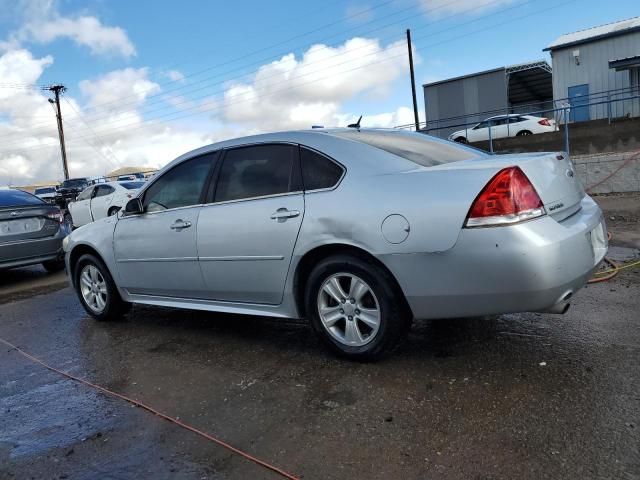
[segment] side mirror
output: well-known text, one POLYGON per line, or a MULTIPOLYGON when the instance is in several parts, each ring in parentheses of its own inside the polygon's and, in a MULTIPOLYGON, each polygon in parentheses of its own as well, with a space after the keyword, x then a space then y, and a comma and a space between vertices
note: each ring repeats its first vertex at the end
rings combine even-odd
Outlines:
POLYGON ((126 205, 124 211, 126 215, 135 215, 140 214, 144 212, 144 207, 143 209, 142 201, 138 198, 134 198, 129 200, 126 205))

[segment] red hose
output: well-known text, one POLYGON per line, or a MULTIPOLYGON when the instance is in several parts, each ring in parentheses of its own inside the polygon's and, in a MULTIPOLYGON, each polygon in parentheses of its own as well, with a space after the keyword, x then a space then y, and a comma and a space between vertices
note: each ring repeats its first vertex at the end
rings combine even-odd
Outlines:
POLYGON ((38 364, 51 371, 97 390, 107 395, 121 399, 150 412, 164 419, 198 435, 227 449, 289 480, 299 480, 298 477, 288 473, 237 448, 211 435, 206 433, 167 415, 141 402, 110 390, 68 373, 55 368, 47 364, 0 337, 0 342, 13 349, 31 361, 38 364))

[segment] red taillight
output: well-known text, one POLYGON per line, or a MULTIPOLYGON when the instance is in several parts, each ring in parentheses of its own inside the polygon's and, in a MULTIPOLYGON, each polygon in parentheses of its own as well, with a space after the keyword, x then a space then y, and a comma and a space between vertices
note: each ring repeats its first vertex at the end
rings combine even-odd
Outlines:
POLYGON ((540 120, 537 122, 541 125, 546 126, 551 126, 551 125, 548 119, 544 118, 540 120))
POLYGON ((50 219, 58 222, 62 224, 63 222, 63 216, 59 210, 56 211, 48 212, 47 217, 50 219))
POLYGON ((495 175, 484 188, 475 200, 468 214, 465 226, 471 227, 501 225, 514 223, 544 215, 546 213, 541 200, 535 189, 529 180, 519 167, 510 167, 502 170, 495 175))

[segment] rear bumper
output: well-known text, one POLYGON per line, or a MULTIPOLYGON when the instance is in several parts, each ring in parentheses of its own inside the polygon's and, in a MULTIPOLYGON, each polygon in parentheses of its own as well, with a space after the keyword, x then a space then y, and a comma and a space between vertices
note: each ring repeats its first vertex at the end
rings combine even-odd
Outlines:
POLYGON ((36 264, 51 260, 62 259, 64 255, 62 248, 62 241, 65 236, 63 229, 60 229, 56 235, 40 239, 27 240, 0 245, 0 269, 6 269, 36 264))
POLYGON ((447 318, 533 311, 546 311, 583 287, 605 255, 607 247, 606 232, 601 210, 589 196, 584 197, 581 210, 560 223, 549 216, 507 227, 463 229, 455 246, 446 252, 431 254, 407 254, 381 256, 382 260, 395 276, 404 292, 415 318, 447 318), (605 240, 591 239, 591 232, 598 231, 600 224, 603 229, 598 233, 605 240))

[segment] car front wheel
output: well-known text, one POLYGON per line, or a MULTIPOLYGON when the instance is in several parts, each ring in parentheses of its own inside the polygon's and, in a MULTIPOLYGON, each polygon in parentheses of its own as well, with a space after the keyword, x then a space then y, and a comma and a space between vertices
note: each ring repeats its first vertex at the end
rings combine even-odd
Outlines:
POLYGON ((74 272, 74 285, 81 304, 92 317, 98 320, 112 320, 120 318, 130 308, 130 304, 123 301, 120 296, 116 286, 108 270, 102 261, 90 254, 85 254, 77 261, 74 272))
POLYGON ((313 328, 325 344, 335 352, 348 358, 365 361, 376 360, 393 350, 405 336, 410 325, 410 315, 401 292, 388 272, 373 262, 349 255, 336 255, 321 261, 313 270, 309 278, 305 298, 305 306, 313 328))

